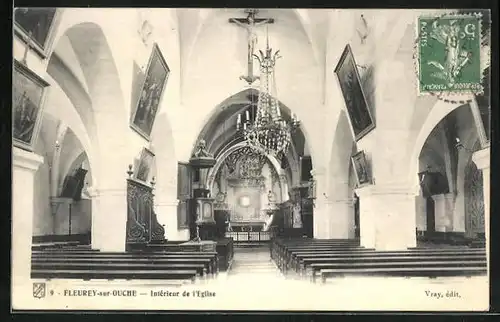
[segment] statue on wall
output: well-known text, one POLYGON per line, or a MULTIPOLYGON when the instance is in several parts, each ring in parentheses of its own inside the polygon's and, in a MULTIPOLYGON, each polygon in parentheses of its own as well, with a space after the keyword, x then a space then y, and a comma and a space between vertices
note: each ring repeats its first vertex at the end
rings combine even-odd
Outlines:
POLYGON ((201 139, 198 144, 197 150, 193 155, 193 157, 198 158, 213 158, 213 155, 206 150, 206 141, 203 139, 201 139))
POLYGON ((295 228, 302 228, 301 211, 301 207, 298 203, 294 205, 293 209, 293 213, 292 220, 293 220, 292 227, 295 228))

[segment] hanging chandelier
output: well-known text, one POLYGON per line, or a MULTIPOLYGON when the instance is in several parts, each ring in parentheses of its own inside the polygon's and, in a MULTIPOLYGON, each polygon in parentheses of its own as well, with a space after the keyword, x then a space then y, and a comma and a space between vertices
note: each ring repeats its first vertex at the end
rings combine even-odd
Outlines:
POLYGON ((244 118, 239 114, 237 120, 237 130, 241 132, 245 141, 250 147, 263 153, 272 155, 279 158, 285 154, 292 141, 292 133, 300 127, 300 122, 293 112, 290 122, 286 120, 281 116, 280 104, 276 95, 276 87, 274 67, 277 59, 281 57, 278 50, 273 54, 267 40, 266 50, 265 54, 259 49, 260 56, 252 55, 259 61, 260 67, 260 89, 255 113, 250 117, 249 109, 245 111, 244 118))

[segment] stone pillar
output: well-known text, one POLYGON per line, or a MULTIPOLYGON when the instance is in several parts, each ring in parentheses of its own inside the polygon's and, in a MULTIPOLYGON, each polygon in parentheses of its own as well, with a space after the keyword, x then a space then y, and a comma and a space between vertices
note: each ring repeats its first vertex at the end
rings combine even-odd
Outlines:
POLYGON ((53 225, 53 231, 54 235, 69 235, 70 215, 70 208, 73 203, 73 198, 55 197, 51 197, 51 203, 53 219, 54 220, 53 225))
POLYGON ((354 204, 352 199, 348 198, 349 199, 338 200, 334 200, 328 203, 329 209, 330 218, 329 223, 329 238, 336 239, 354 239, 355 237, 354 204))
POLYGON ((126 236, 127 206, 127 194, 125 189, 98 189, 92 191, 92 230, 91 232, 92 248, 110 252, 125 252, 126 236))
POLYGON ((490 148, 488 148, 475 152, 472 157, 473 162, 476 164, 477 168, 482 170, 483 178, 483 190, 484 200, 485 230, 486 244, 486 248, 489 249, 489 245, 490 223, 490 148))
POLYGON ((174 198, 175 199, 155 202, 155 210, 157 217, 159 223, 164 226, 165 230, 165 239, 172 240, 177 240, 178 229, 177 220, 177 210, 178 200, 174 198))
POLYGON ((387 187, 367 186, 355 190, 360 199, 360 242, 362 246, 379 250, 404 250, 410 247, 416 247, 416 229, 415 194, 413 190, 400 187, 387 187))
POLYGON ((415 197, 416 221, 416 223, 417 231, 422 232, 426 231, 427 229, 427 200, 420 194, 415 197))
POLYGON ((455 198, 453 193, 448 193, 446 194, 441 194, 432 196, 434 201, 435 211, 435 232, 448 232, 453 231, 453 220, 454 206, 455 198))
POLYGON ((30 277, 31 269, 30 265, 31 261, 31 254, 34 208, 34 176, 39 167, 44 161, 43 157, 14 147, 12 156, 13 166, 12 189, 12 243, 11 247, 12 289, 12 307, 15 309, 23 302, 31 288, 30 277))
POLYGON ((313 211, 313 234, 314 238, 321 239, 329 239, 329 231, 331 224, 331 213, 329 212, 328 201, 325 195, 326 180, 325 169, 321 167, 317 167, 311 171, 316 187, 316 198, 314 202, 315 205, 313 211))
POLYGON ((285 174, 281 174, 279 175, 279 179, 281 190, 281 202, 288 200, 288 190, 287 179, 285 174))

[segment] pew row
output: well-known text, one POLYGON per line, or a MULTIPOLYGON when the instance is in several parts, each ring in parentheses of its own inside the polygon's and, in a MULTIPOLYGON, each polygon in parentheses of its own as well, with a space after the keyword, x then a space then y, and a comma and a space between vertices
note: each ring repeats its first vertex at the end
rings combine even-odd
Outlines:
POLYGON ((100 252, 93 250, 51 248, 44 250, 33 250, 31 259, 32 271, 32 278, 54 279, 59 278, 74 278, 86 280, 97 279, 153 279, 176 280, 189 280, 194 281, 199 278, 215 277, 218 272, 218 258, 216 252, 172 252, 150 253, 124 253, 100 252))
POLYGON ((292 272, 303 278, 310 278, 314 283, 319 275, 323 282, 330 278, 354 275, 371 276, 425 276, 429 277, 446 276, 462 276, 485 275, 487 268, 486 253, 485 249, 464 247, 414 248, 398 251, 378 251, 359 246, 358 240, 316 240, 303 238, 294 240, 278 239, 274 240, 270 247, 271 258, 285 275, 292 272))

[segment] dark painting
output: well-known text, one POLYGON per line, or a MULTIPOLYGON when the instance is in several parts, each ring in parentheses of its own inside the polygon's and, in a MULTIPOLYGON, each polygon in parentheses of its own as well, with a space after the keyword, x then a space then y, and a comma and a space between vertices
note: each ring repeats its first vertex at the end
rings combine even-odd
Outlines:
POLYGON ((148 140, 149 140, 156 115, 169 74, 170 71, 160 51, 159 47, 155 43, 148 65, 145 78, 134 114, 133 114, 131 127, 148 140))
POLYGON ((43 102, 45 92, 45 88, 50 85, 24 65, 14 60, 13 85, 12 99, 13 135, 14 146, 22 148, 26 150, 33 151, 36 140, 38 134, 42 116, 43 102))
POLYGON ((369 174, 368 164, 365 156, 364 151, 359 151, 351 157, 356 176, 358 186, 371 183, 371 178, 369 174))
POLYGON ((356 141, 360 139, 374 128, 375 125, 366 100, 362 87, 356 64, 350 47, 348 44, 343 53, 335 70, 345 102, 350 121, 355 137, 356 141))
POLYGON ((150 173, 153 166, 154 158, 154 154, 149 150, 145 148, 144 147, 139 160, 137 168, 135 172, 135 178, 140 181, 147 182, 150 173))
POLYGON ((19 33, 24 37, 28 36, 31 32, 31 37, 33 44, 43 52, 47 51, 48 44, 53 26, 55 21, 57 11, 56 8, 17 8, 14 12, 14 18, 16 30, 19 33))

